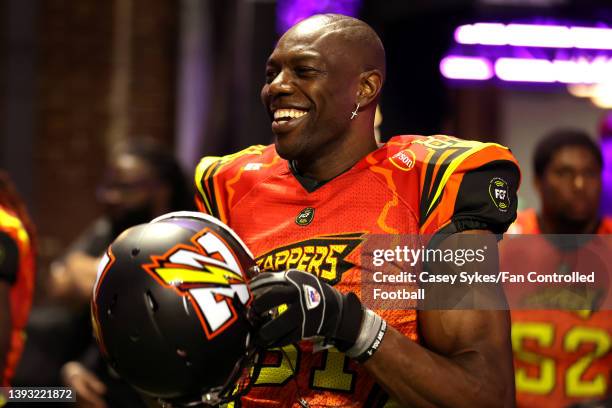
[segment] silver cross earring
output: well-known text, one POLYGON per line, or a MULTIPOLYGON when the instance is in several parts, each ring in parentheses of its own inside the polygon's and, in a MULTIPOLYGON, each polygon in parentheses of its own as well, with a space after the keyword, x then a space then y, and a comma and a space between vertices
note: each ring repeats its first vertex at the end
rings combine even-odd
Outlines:
POLYGON ((351 117, 350 119, 353 120, 357 115, 358 117, 358 110, 360 106, 360 103, 358 102, 354 111, 352 112, 351 117))

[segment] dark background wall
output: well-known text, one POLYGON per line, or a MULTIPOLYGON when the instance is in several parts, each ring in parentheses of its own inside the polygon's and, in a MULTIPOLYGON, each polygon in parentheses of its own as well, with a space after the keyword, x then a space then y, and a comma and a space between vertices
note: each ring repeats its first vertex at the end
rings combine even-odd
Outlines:
POLYGON ((94 0, 64 1, 7 0, 1 3, 0 16, 2 31, 0 70, 2 89, 0 100, 1 146, 0 167, 8 170, 27 202, 40 234, 41 254, 46 261, 54 257, 98 214, 94 191, 104 166, 107 149, 113 141, 136 135, 144 135, 173 144, 176 55, 177 8, 174 3, 161 0, 98 1, 94 0))
MULTIPOLYGON (((256 143, 271 142, 270 125, 259 100, 265 61, 279 36, 276 27, 276 2, 271 0, 111 0, 107 1, 87 0, 3 0, 0 6, 0 168, 7 169, 26 199, 39 229, 43 264, 54 257, 99 213, 94 194, 110 146, 116 141, 131 137, 147 136, 166 142, 170 148, 181 145, 181 158, 186 170, 191 173, 198 156, 226 154, 256 143), (197 19, 184 11, 198 8, 197 19), (194 115, 182 115, 186 107, 193 108, 194 115), (194 62, 197 69, 185 69, 194 62)), ((452 84, 442 79, 437 64, 450 47, 455 26, 476 19, 518 19, 536 15, 585 21, 612 21, 610 2, 590 0, 548 0, 554 7, 513 7, 494 5, 504 1, 449 0, 381 1, 363 0, 359 15, 379 32, 387 48, 388 76, 381 104, 384 118, 382 129, 383 139, 402 133, 431 134, 445 132, 472 139, 503 140, 507 134, 517 135, 505 118, 515 100, 495 84, 452 84)))

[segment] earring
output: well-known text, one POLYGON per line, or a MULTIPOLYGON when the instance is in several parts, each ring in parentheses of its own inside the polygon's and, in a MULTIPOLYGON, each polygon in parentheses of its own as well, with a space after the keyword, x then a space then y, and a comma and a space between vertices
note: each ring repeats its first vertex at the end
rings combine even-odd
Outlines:
POLYGON ((358 102, 354 111, 352 112, 351 117, 350 119, 353 120, 357 115, 358 117, 358 110, 360 106, 360 103, 358 102))

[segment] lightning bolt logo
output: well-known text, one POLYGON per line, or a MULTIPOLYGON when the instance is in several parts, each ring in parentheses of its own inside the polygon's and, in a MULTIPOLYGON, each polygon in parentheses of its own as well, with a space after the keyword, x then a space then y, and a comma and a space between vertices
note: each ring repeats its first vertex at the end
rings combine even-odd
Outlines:
POLYGON ((151 263, 143 265, 143 269, 162 286, 175 291, 180 296, 184 297, 191 303, 199 318, 207 337, 211 339, 220 334, 238 318, 234 303, 238 300, 244 305, 250 303, 252 297, 246 284, 245 273, 230 246, 220 235, 207 228, 191 239, 193 245, 177 244, 161 256, 151 255, 151 263))

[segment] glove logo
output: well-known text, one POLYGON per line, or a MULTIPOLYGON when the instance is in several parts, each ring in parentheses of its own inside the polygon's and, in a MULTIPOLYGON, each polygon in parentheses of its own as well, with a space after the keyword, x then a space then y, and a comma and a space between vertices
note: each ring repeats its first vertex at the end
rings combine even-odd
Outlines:
POLYGON ((309 311, 315 308, 319 305, 321 301, 321 297, 319 292, 313 287, 309 285, 304 284, 303 287, 304 292, 306 301, 306 306, 309 311))

